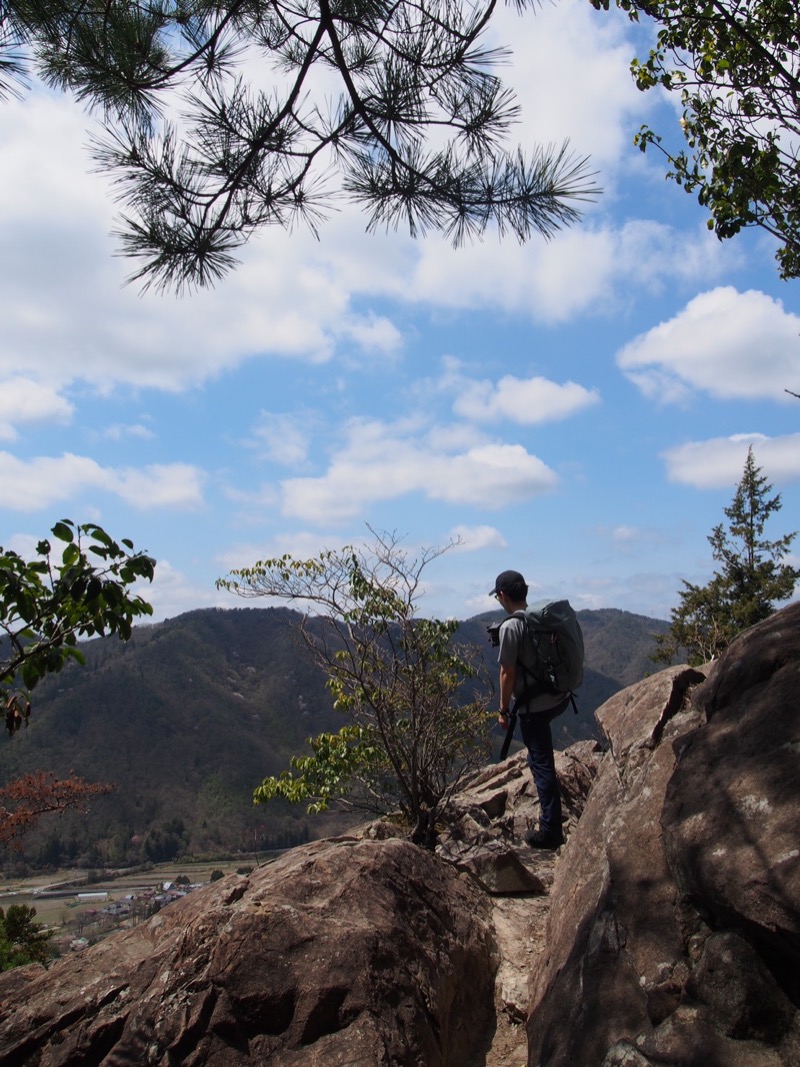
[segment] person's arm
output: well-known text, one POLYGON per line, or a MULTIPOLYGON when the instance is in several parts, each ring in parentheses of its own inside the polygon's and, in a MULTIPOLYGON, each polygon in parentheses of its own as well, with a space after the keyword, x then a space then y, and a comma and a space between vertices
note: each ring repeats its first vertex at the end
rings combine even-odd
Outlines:
POLYGON ((517 667, 520 633, 520 626, 517 620, 512 618, 504 621, 499 632, 499 648, 498 653, 500 694, 500 713, 499 720, 502 727, 507 729, 509 724, 508 713, 513 696, 517 667))
POLYGON ((500 710, 499 721, 501 726, 507 729, 509 724, 508 717, 508 712, 513 695, 516 672, 516 664, 509 665, 500 663, 500 710))

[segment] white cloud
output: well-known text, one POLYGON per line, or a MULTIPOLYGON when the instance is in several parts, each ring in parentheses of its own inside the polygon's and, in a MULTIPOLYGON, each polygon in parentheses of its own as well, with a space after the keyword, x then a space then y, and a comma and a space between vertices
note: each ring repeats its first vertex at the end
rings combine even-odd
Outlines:
POLYGON ((195 509, 203 503, 202 487, 205 477, 202 471, 190 464, 176 462, 165 464, 153 464, 140 469, 125 468, 109 471, 109 489, 137 509, 148 510, 155 508, 195 509))
POLYGON ((502 533, 494 527, 487 525, 483 525, 472 527, 459 525, 450 530, 449 539, 460 541, 455 551, 466 552, 473 552, 488 549, 497 549, 502 550, 507 547, 507 542, 502 533))
POLYGON ((350 338, 364 351, 375 353, 382 357, 394 353, 402 347, 402 334, 387 317, 369 313, 362 316, 351 316, 344 321, 341 328, 341 338, 350 338))
POLYGON ((307 459, 310 443, 307 431, 299 424, 306 418, 296 413, 276 413, 263 411, 253 433, 259 453, 265 458, 279 464, 292 467, 302 464, 307 459))
POLYGON ((250 524, 261 523, 262 519, 261 512, 266 508, 272 509, 277 506, 279 497, 275 486, 267 483, 263 483, 253 490, 242 490, 226 484, 222 486, 223 497, 239 505, 240 509, 237 518, 240 524, 250 524))
POLYGON ((666 402, 683 400, 699 389, 721 399, 741 398, 745 399, 766 398, 778 401, 789 400, 784 389, 798 386, 797 369, 800 352, 800 316, 786 311, 780 301, 754 289, 743 293, 727 285, 698 295, 678 315, 634 339, 617 354, 617 363, 623 371, 645 394, 666 402))
MULTIPOLYGON (((249 359, 279 357, 319 363, 355 346, 360 356, 386 358, 402 349, 399 327, 385 315, 353 306, 358 296, 384 297, 432 306, 513 310, 552 323, 585 311, 607 310, 615 283, 624 278, 634 287, 658 285, 673 277, 715 276, 709 266, 718 242, 632 219, 620 228, 601 219, 605 206, 592 213, 593 223, 569 230, 548 244, 535 237, 524 247, 494 238, 455 251, 440 237, 414 242, 406 234, 365 235, 366 216, 347 203, 323 226, 319 242, 303 228, 289 234, 275 227, 242 249, 242 265, 215 289, 182 299, 121 287, 132 265, 114 257, 112 186, 106 177, 87 173, 92 163, 85 149, 87 117, 66 97, 34 92, 22 102, 6 100, 0 113, 3 146, 0 174, 5 197, 0 205, 0 260, 14 264, 0 295, 4 337, 0 373, 24 365, 57 385, 81 378, 106 391, 121 383, 174 391, 198 384, 249 359)), ((626 143, 650 102, 633 87, 628 72, 630 27, 616 12, 597 14, 582 0, 574 0, 518 18, 511 10, 497 10, 494 40, 515 43, 517 59, 499 73, 517 86, 524 120, 511 130, 510 144, 560 143, 568 129, 578 153, 590 153, 604 169, 639 165, 639 155, 626 143), (581 71, 581 77, 564 77, 564 71, 581 71)))
POLYGON ((74 411, 72 404, 61 396, 54 387, 20 376, 13 376, 0 382, 0 397, 2 397, 2 416, 0 416, 0 440, 15 440, 17 436, 17 428, 20 424, 50 422, 65 424, 70 422, 74 411))
POLYGON ((153 430, 139 423, 135 424, 115 424, 108 427, 102 432, 102 437, 107 440, 120 441, 129 438, 135 438, 143 440, 151 440, 155 439, 156 435, 153 430))
POLYGON ((599 393, 572 382, 561 385, 541 377, 523 380, 507 374, 494 385, 487 380, 465 383, 453 406, 457 415, 479 421, 494 421, 498 419, 506 419, 525 425, 539 424, 563 419, 599 401, 599 393))
POLYGON ((105 480, 106 475, 102 468, 92 459, 68 454, 58 458, 41 457, 28 460, 21 460, 6 452, 0 452, 0 504, 13 510, 26 511, 42 509, 56 502, 69 499, 76 493, 89 486, 94 487, 105 480))
POLYGON ((199 383, 252 357, 282 357, 314 362, 330 359, 338 345, 353 346, 363 355, 388 355, 400 349, 401 336, 391 321, 371 310, 362 313, 351 306, 351 291, 337 273, 341 250, 337 244, 318 242, 305 230, 288 233, 276 227, 243 249, 241 266, 215 290, 205 290, 186 299, 154 293, 141 294, 122 283, 134 264, 114 257, 112 185, 106 177, 87 174, 91 162, 85 148, 88 119, 69 98, 32 93, 25 101, 5 101, 0 113, 3 147, 0 174, 5 196, 0 204, 0 260, 15 267, 6 273, 0 299, 4 335, 0 373, 13 374, 21 364, 57 386, 80 378, 106 391, 119 382, 174 391, 199 383))
POLYGON ((39 535, 23 533, 14 534, 9 537, 3 547, 13 551, 26 560, 32 560, 36 555, 36 547, 46 534, 43 530, 39 535))
POLYGON ((368 251, 350 259, 349 269, 342 265, 336 276, 348 271, 353 288, 369 293, 456 310, 494 309, 523 314, 537 321, 556 324, 585 312, 607 314, 631 301, 638 292, 661 292, 676 279, 685 285, 701 279, 704 283, 721 275, 725 259, 720 242, 701 225, 688 233, 662 223, 635 219, 620 223, 594 218, 564 231, 549 243, 535 236, 523 246, 507 236, 502 242, 493 234, 478 242, 456 249, 434 236, 401 253, 402 272, 387 271, 386 265, 396 263, 397 250, 407 243, 398 235, 383 239, 385 266, 372 272, 373 259, 368 251))
POLYGON ((460 422, 456 423, 436 425, 427 432, 426 441, 427 446, 435 452, 443 451, 450 452, 469 449, 477 444, 488 443, 491 439, 485 432, 468 423, 460 422))
POLYGON ((216 590, 213 584, 205 585, 194 582, 165 559, 157 559, 153 583, 139 582, 131 590, 153 606, 153 615, 148 618, 150 622, 158 622, 176 616, 193 609, 209 607, 242 607, 242 601, 228 593, 216 590))
POLYGON ((464 608, 468 615, 475 614, 484 613, 498 607, 496 599, 492 596, 485 594, 480 594, 466 597, 464 601, 464 608))
POLYGON ((29 511, 40 510, 89 490, 108 492, 121 498, 134 507, 142 510, 165 507, 184 509, 201 505, 203 474, 198 468, 182 463, 154 464, 139 470, 128 468, 105 468, 90 458, 67 453, 60 457, 38 457, 28 460, 21 460, 6 452, 0 452, 0 505, 15 511, 29 511))
POLYGON ((800 433, 772 438, 756 433, 686 443, 662 452, 670 481, 691 485, 701 489, 730 487, 732 492, 741 479, 749 445, 753 446, 756 465, 762 469, 771 482, 783 483, 800 479, 800 433))
POLYGON ((423 434, 415 436, 405 427, 390 426, 379 421, 353 420, 347 427, 347 442, 333 458, 327 472, 321 477, 297 478, 284 481, 282 485, 284 515, 316 523, 343 521, 364 514, 372 503, 419 492, 431 500, 495 508, 551 490, 557 482, 556 475, 540 460, 518 445, 482 443, 459 453, 434 450, 423 434))
POLYGON ((491 19, 490 34, 493 42, 513 50, 512 66, 499 68, 500 76, 514 86, 522 109, 522 122, 511 129, 511 141, 561 144, 567 132, 576 154, 591 157, 592 164, 608 175, 637 157, 630 132, 638 128, 652 102, 636 89, 628 70, 633 51, 630 22, 617 11, 597 12, 581 0, 564 0, 557 4, 539 6, 520 15, 512 3, 498 8, 491 19))

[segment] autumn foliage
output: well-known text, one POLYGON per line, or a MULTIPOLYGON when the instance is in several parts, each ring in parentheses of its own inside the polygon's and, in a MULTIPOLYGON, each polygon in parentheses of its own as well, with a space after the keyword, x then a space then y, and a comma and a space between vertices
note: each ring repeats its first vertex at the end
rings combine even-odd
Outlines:
POLYGON ((58 779, 52 773, 39 771, 27 774, 0 788, 0 844, 7 845, 35 826, 41 816, 50 813, 61 814, 68 810, 85 811, 87 803, 91 798, 113 792, 114 786, 108 783, 89 783, 75 775, 65 779, 58 779))

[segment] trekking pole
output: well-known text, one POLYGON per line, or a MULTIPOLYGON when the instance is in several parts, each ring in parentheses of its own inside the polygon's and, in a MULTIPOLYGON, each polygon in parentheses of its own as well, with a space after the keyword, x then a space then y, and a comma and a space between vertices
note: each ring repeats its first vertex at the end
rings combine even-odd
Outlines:
POLYGON ((499 760, 502 761, 507 757, 510 746, 515 730, 517 718, 517 706, 515 701, 513 706, 509 711, 509 723, 504 741, 501 750, 499 760))

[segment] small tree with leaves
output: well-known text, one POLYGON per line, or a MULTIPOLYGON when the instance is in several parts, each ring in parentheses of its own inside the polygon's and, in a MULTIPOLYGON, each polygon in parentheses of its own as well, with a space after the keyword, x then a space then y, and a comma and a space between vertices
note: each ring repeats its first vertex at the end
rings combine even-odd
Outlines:
POLYGON ((776 604, 788 599, 793 593, 800 571, 782 561, 788 553, 796 532, 773 540, 765 538, 764 529, 768 519, 781 508, 780 495, 770 496, 772 487, 756 465, 751 446, 748 452, 743 474, 731 504, 725 511, 729 525, 719 524, 708 538, 715 559, 722 566, 704 587, 684 581, 679 606, 672 610, 672 624, 669 632, 656 638, 658 647, 653 661, 670 663, 681 650, 686 650, 689 664, 697 665, 719 655, 737 634, 772 614, 776 604))
MULTIPOLYGON (((15 551, 0 548, 0 695, 7 732, 12 735, 30 720, 32 691, 47 674, 58 672, 70 661, 85 662, 78 644, 79 638, 116 633, 123 641, 130 637, 134 619, 152 614, 152 606, 130 588, 139 580, 152 581, 156 561, 143 552, 135 552, 133 543, 126 539, 118 543, 96 523, 79 525, 64 519, 51 527, 55 545, 46 539, 38 543, 34 559, 28 561, 15 551)), ((106 783, 89 783, 80 778, 58 779, 46 772, 37 772, 7 783, 0 790, 0 844, 6 845, 35 826, 42 814, 82 808, 91 797, 112 791, 106 783)))
POLYGON ((10 905, 6 911, 0 908, 0 971, 5 971, 34 962, 44 964, 52 960, 53 954, 50 944, 50 934, 35 921, 36 909, 23 904, 10 905))
POLYGON ((308 804, 309 813, 325 810, 332 803, 373 812, 400 810, 408 820, 414 842, 433 847, 437 814, 464 774, 489 757, 486 699, 474 696, 482 666, 477 654, 453 643, 458 623, 421 618, 417 612, 423 572, 446 548, 430 549, 413 558, 403 551, 396 536, 383 534, 366 550, 349 546, 303 562, 288 555, 233 572, 217 584, 244 597, 271 596, 312 607, 317 614, 303 614, 298 629, 313 660, 326 672, 335 707, 347 717, 347 724, 336 734, 323 734, 310 740, 311 754, 292 758, 292 770, 264 780, 253 795, 257 804, 278 797, 308 804))
POLYGON ((52 527, 53 538, 62 546, 59 552, 48 539, 38 542, 35 559, 28 561, 14 551, 0 548, 0 634, 6 639, 0 647, 0 697, 5 707, 6 730, 12 734, 26 722, 30 713, 30 693, 47 674, 60 671, 68 661, 85 662, 78 645, 79 638, 116 633, 124 641, 130 637, 134 618, 152 614, 152 607, 141 596, 131 594, 130 587, 140 579, 152 581, 156 561, 144 553, 135 551, 132 542, 126 539, 119 544, 95 523, 80 525, 64 519, 52 527))

